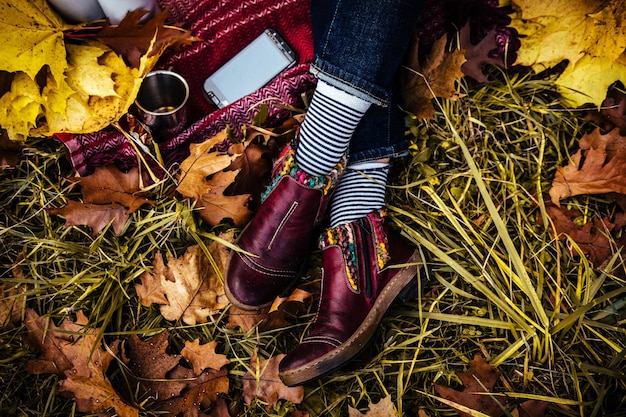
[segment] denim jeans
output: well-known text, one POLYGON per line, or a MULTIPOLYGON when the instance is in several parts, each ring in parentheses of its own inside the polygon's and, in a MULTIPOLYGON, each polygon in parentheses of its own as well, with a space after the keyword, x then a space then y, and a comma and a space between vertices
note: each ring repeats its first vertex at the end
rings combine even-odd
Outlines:
POLYGON ((399 89, 397 73, 401 65, 409 42, 425 0, 312 0, 311 10, 315 55, 310 71, 319 79, 373 103, 357 128, 349 147, 350 163, 399 156, 407 150, 405 135, 404 114, 398 105, 399 89))

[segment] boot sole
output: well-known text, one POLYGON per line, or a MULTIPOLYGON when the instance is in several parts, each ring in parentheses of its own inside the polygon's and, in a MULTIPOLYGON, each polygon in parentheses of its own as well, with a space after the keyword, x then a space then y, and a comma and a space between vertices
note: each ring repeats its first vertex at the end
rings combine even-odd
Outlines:
MULTIPOLYGON (((402 269, 393 277, 381 293, 363 322, 352 336, 335 349, 313 361, 291 370, 279 373, 279 376, 285 385, 290 386, 301 385, 333 372, 344 365, 361 351, 372 338, 385 313, 396 298, 417 274, 417 266, 411 266, 402 269)), ((406 263, 417 263, 422 261, 417 249, 406 263)))

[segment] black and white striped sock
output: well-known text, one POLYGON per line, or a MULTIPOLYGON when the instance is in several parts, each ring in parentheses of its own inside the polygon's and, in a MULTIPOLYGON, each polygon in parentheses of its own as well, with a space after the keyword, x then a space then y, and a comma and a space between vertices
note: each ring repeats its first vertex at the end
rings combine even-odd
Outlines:
POLYGON ((370 107, 371 103, 319 80, 310 105, 300 130, 299 141, 296 151, 296 161, 301 170, 311 175, 326 175, 332 171, 348 148, 353 132, 366 111, 370 107))
POLYGON ((348 166, 341 178, 333 196, 330 207, 330 227, 335 227, 341 224, 348 223, 364 217, 368 214, 385 206, 386 187, 389 168, 389 164, 381 162, 364 162, 348 166))

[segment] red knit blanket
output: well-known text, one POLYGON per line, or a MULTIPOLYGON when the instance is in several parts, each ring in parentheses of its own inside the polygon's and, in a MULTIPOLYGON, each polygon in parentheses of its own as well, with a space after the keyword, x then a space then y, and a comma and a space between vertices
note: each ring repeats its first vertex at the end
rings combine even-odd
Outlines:
MULTIPOLYGON (((182 74, 190 85, 188 108, 191 124, 186 130, 159 146, 167 166, 180 161, 188 155, 190 143, 203 142, 229 125, 237 135, 243 126, 251 123, 255 113, 255 105, 262 102, 269 104, 269 123, 277 123, 289 116, 281 105, 302 106, 301 94, 313 86, 314 78, 308 71, 309 64, 313 57, 313 46, 309 11, 310 0, 158 0, 161 8, 168 11, 169 23, 191 30, 193 34, 202 40, 177 51, 166 54, 158 63, 157 68, 167 68, 182 74), (297 65, 285 71, 265 87, 222 109, 218 109, 208 102, 201 91, 204 79, 229 59, 266 28, 274 28, 281 34, 297 53, 298 59, 297 65)), ((134 149, 123 135, 109 127, 97 133, 77 135, 63 134, 56 135, 66 146, 75 169, 81 175, 88 175, 95 167, 113 163, 121 169, 126 169, 137 165, 137 160, 134 149)))

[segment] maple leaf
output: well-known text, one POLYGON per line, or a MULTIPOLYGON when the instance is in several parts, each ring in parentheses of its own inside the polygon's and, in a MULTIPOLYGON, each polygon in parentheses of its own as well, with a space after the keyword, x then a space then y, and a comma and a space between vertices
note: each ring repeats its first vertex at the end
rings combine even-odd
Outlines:
MULTIPOLYGON (((135 284, 135 289, 143 305, 148 306, 153 303, 160 304, 160 311, 164 318, 172 321, 182 319, 186 323, 190 325, 207 322, 207 317, 222 309, 228 304, 225 294, 222 280, 220 277, 226 266, 229 252, 224 244, 214 241, 208 245, 208 249, 214 259, 212 264, 199 246, 188 247, 184 255, 178 259, 167 255, 167 267, 163 261, 162 255, 158 252, 154 260, 152 273, 145 271, 141 277, 141 284, 135 284), (218 268, 216 272, 214 265, 218 268)), ((221 236, 224 240, 233 241, 233 232, 221 236)))
POLYGON ((65 227, 83 225, 90 227, 92 230, 92 237, 101 232, 107 225, 111 224, 116 235, 121 235, 128 221, 129 217, 126 208, 118 204, 100 204, 96 205, 87 203, 80 203, 75 201, 69 200, 66 206, 61 208, 47 209, 50 214, 62 216, 66 219, 65 227))
POLYGON ((44 66, 48 66, 55 79, 59 80, 63 78, 66 65, 66 55, 63 31, 69 27, 51 8, 46 0, 36 0, 28 1, 0 0, 0 50, 0 71, 6 71, 11 73, 24 72, 33 80, 44 66))
POLYGON ((548 2, 541 0, 501 0, 500 5, 512 5, 515 11, 510 25, 519 33, 521 44, 515 64, 531 66, 537 73, 566 60, 570 63, 556 81, 560 88, 560 92, 576 106, 594 102, 598 107, 606 95, 608 87, 616 81, 626 79, 626 10, 622 6, 621 0, 594 0, 573 2, 568 0, 557 0, 548 2))
POLYGON ((243 385, 244 399, 246 404, 250 405, 253 399, 258 399, 266 403, 266 408, 269 410, 275 407, 280 399, 286 400, 296 404, 301 403, 304 397, 304 389, 302 386, 294 387, 289 387, 283 384, 279 376, 279 364, 285 354, 274 356, 269 359, 259 361, 256 352, 255 352, 251 359, 250 364, 251 369, 243 376, 243 385))
MULTIPOLYGON (((500 376, 500 372, 487 363, 481 355, 476 354, 470 362, 470 367, 469 371, 464 373, 458 372, 456 374, 465 387, 463 391, 458 391, 453 388, 438 384, 434 384, 435 390, 445 399, 450 400, 455 403, 494 417, 497 417, 503 414, 502 408, 507 400, 498 400, 484 393, 492 391, 500 376)), ((468 413, 457 409, 457 413, 462 417, 473 417, 468 413)))
POLYGON ((185 346, 181 351, 181 355, 193 365, 194 372, 197 376, 205 369, 211 368, 209 369, 219 370, 230 363, 230 360, 224 355, 215 353, 215 349, 217 345, 217 341, 213 341, 200 346, 199 338, 192 342, 186 341, 185 346))
POLYGON ((191 35, 189 31, 174 27, 166 27, 165 23, 167 16, 167 11, 157 13, 145 23, 140 22, 148 11, 140 9, 136 9, 128 12, 118 25, 110 25, 107 21, 102 29, 95 36, 99 41, 108 46, 126 59, 132 67, 140 68, 142 56, 152 57, 161 55, 168 47, 176 45, 189 44, 198 39, 191 35))
POLYGON ((462 50, 446 51, 446 34, 434 42, 431 51, 422 64, 418 59, 418 36, 413 37, 407 56, 408 60, 405 64, 401 75, 402 79, 402 96, 404 107, 420 119, 433 119, 435 110, 432 104, 432 99, 438 97, 455 100, 462 96, 456 88, 456 81, 462 77, 461 65, 466 61, 462 50))
POLYGON ((362 413, 358 410, 352 407, 348 406, 349 417, 358 417, 362 416, 373 417, 384 417, 393 416, 397 415, 395 408, 390 396, 388 395, 380 400, 378 403, 370 403, 369 409, 366 413, 362 413))
POLYGON ((587 194, 602 194, 612 192, 626 194, 626 137, 620 135, 617 127, 606 134, 601 134, 598 127, 591 132, 584 135, 579 142, 579 150, 573 155, 570 163, 562 167, 558 167, 549 193, 553 203, 559 205, 560 200, 572 196, 587 194))

